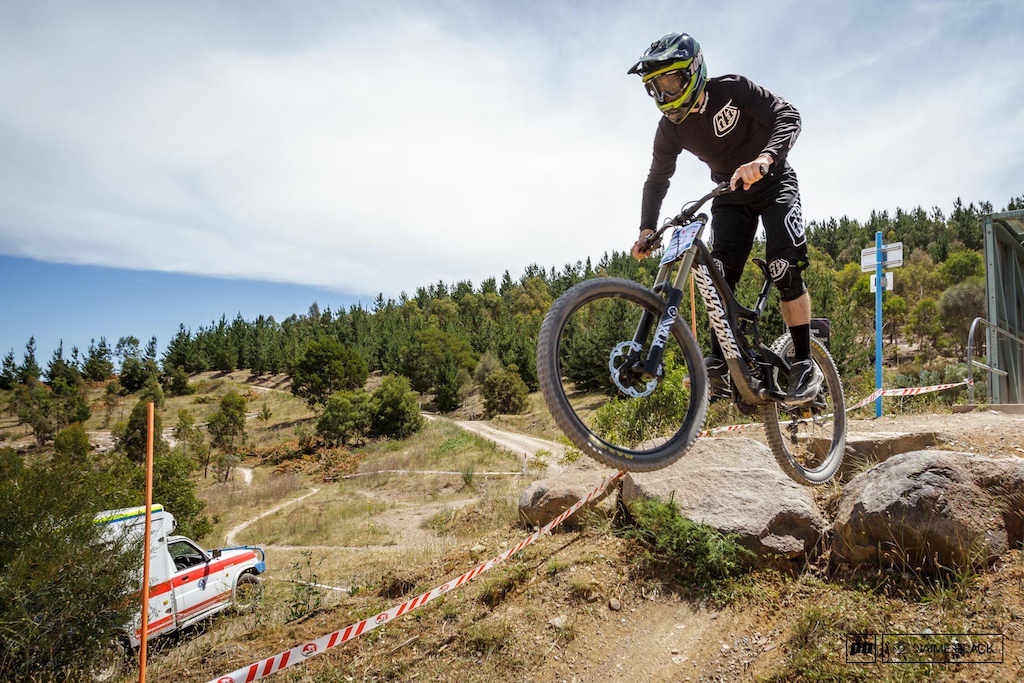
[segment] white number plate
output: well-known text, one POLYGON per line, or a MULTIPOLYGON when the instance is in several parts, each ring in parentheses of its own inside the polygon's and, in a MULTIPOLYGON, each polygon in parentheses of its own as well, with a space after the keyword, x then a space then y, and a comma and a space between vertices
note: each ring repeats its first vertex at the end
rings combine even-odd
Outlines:
POLYGON ((702 227, 702 223, 697 220, 687 225, 679 227, 674 232, 659 265, 665 265, 674 262, 691 247, 696 236, 702 227))

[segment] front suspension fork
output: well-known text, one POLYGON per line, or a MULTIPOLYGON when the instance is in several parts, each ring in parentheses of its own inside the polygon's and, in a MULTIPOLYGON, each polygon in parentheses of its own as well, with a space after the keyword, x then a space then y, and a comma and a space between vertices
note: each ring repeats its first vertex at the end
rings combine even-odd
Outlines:
MULTIPOLYGON (((623 364, 623 368, 627 368, 635 376, 641 376, 647 379, 653 379, 660 378, 662 371, 662 363, 665 347, 671 334, 671 328, 678 316, 678 307, 684 293, 678 288, 669 288, 665 311, 658 323, 647 358, 640 361, 640 350, 631 351, 628 358, 629 362, 623 364)), ((655 319, 654 315, 648 310, 644 310, 633 339, 633 349, 642 349, 643 342, 647 339, 655 319)))

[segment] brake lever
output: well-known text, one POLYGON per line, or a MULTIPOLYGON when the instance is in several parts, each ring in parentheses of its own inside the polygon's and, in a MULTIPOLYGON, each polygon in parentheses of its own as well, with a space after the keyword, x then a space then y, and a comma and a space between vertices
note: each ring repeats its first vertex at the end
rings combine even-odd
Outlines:
POLYGON ((644 249, 642 250, 646 253, 653 251, 662 245, 661 235, 661 231, 657 231, 645 238, 644 249))

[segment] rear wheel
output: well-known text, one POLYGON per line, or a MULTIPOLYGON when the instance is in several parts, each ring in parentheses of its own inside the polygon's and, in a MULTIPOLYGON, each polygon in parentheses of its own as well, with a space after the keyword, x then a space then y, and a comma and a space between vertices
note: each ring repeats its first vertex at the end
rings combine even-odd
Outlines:
MULTIPOLYGON (((812 404, 801 406, 789 406, 785 404, 773 403, 762 406, 762 416, 769 445, 782 469, 796 482, 809 485, 823 484, 833 477, 840 467, 845 449, 846 431, 845 402, 840 378, 830 354, 821 341, 811 337, 811 355, 824 376, 821 388, 812 404)), ((791 362, 794 350, 791 336, 787 333, 775 341, 771 350, 791 362)), ((785 390, 787 377, 780 377, 780 384, 785 390)))
POLYGON ((105 683, 121 679, 129 669, 131 665, 131 648, 126 636, 116 638, 103 648, 91 670, 91 680, 95 683, 105 683))
POLYGON ((659 376, 651 378, 630 371, 635 359, 646 357, 666 304, 665 298, 633 281, 616 278, 595 278, 572 287, 553 304, 544 321, 538 341, 537 365, 540 388, 556 423, 577 448, 595 460, 616 469, 637 472, 649 471, 665 467, 681 457, 697 438, 707 411, 707 377, 700 351, 690 331, 677 316, 665 331, 665 353, 659 376), (636 349, 631 341, 644 311, 655 317, 650 332, 636 349))

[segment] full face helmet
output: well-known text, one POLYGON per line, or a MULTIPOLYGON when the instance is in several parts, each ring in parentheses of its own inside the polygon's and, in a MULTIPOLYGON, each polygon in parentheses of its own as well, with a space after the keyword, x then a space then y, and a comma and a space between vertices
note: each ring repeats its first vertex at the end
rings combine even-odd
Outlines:
POLYGON ((703 92, 707 79, 707 71, 699 44, 687 34, 671 33, 652 43, 640 59, 627 73, 640 75, 648 93, 655 101, 659 109, 668 119, 677 124, 684 120, 703 92))

